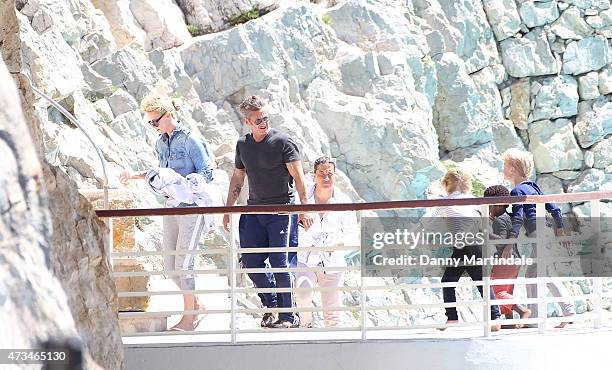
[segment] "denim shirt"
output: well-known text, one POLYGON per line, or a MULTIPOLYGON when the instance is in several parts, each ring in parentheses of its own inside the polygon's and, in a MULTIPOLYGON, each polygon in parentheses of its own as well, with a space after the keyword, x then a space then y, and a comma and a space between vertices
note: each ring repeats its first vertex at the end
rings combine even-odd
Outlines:
POLYGON ((160 168, 171 168, 184 177, 192 173, 197 173, 203 176, 209 184, 213 179, 212 158, 205 140, 202 136, 192 133, 185 127, 179 123, 169 136, 165 133, 160 135, 156 143, 155 147, 158 157, 160 168))

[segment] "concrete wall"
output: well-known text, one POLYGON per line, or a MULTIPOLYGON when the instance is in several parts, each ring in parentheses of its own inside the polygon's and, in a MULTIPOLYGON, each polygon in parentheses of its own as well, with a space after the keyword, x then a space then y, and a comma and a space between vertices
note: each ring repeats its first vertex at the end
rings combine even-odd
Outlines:
POLYGON ((463 339, 418 339, 387 341, 345 342, 240 344, 236 345, 188 344, 153 345, 126 345, 126 369, 170 370, 195 369, 220 370, 269 370, 273 369, 296 370, 381 369, 481 370, 486 369, 507 370, 584 369, 595 370, 612 369, 612 352, 609 347, 612 340, 612 331, 578 332, 572 330, 540 335, 526 331, 489 338, 463 339))

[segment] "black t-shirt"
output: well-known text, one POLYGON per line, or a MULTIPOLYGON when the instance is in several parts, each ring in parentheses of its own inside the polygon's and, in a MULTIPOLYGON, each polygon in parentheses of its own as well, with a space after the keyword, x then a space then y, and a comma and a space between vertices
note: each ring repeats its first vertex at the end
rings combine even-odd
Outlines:
MULTIPOLYGON (((495 217, 492 223, 492 232, 498 236, 502 239, 507 239, 511 237, 512 225, 512 221, 510 215, 505 211, 501 216, 495 217)), ((513 257, 520 257, 516 243, 513 247, 513 257)), ((502 254, 504 247, 503 245, 496 245, 497 252, 500 256, 502 254)))
POLYGON ((285 133, 271 128, 268 134, 260 143, 255 141, 251 133, 247 134, 239 139, 236 145, 235 167, 239 169, 245 169, 249 183, 249 195, 248 204, 252 205, 265 204, 281 204, 294 203, 295 199, 294 190, 294 181, 287 168, 285 163, 301 160, 297 144, 285 133))

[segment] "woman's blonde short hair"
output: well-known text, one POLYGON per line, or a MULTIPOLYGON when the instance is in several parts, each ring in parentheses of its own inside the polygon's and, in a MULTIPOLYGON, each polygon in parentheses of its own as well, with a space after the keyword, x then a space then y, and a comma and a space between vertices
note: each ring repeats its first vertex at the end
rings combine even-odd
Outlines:
POLYGON ((442 179, 442 185, 449 194, 455 191, 459 191, 462 193, 470 193, 472 189, 472 176, 469 172, 459 169, 452 169, 448 170, 442 179))
POLYGON ((174 99, 164 94, 153 93, 148 95, 143 99, 141 103, 140 108, 142 112, 172 113, 178 112, 180 108, 180 104, 178 99, 174 99))
POLYGON ((504 165, 508 165, 515 169, 521 176, 527 178, 530 176, 534 166, 533 157, 531 153, 517 149, 513 148, 507 150, 502 154, 502 158, 504 162, 504 165))

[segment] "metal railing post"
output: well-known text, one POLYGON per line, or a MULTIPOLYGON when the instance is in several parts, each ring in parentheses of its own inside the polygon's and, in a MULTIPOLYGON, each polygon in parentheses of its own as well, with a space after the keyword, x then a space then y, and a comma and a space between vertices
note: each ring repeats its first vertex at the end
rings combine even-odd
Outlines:
POLYGON ((546 332, 547 318, 547 296, 546 271, 545 266, 543 262, 544 258, 544 253, 546 249, 545 244, 547 241, 545 212, 545 203, 536 203, 536 230, 537 236, 536 245, 537 283, 536 296, 538 300, 538 319, 541 319, 538 323, 538 332, 542 334, 546 332))
MULTIPOLYGON (((362 341, 367 341, 367 319, 366 292, 364 284, 365 284, 364 272, 363 268, 365 263, 363 256, 362 234, 360 231, 359 235, 360 255, 360 263, 361 267, 360 276, 360 297, 361 313, 360 317, 361 321, 361 337, 362 341)), ((362 211, 357 211, 357 217, 360 223, 362 229, 363 226, 362 222, 362 211)))
POLYGON ((236 308, 237 304, 236 289, 236 243, 234 227, 234 214, 230 214, 229 222, 230 234, 230 242, 228 268, 228 272, 230 279, 230 311, 231 309, 230 318, 231 342, 233 344, 235 344, 237 340, 236 330, 237 332, 236 323, 236 308))
MULTIPOLYGON (((483 308, 484 334, 485 337, 490 336, 491 330, 491 317, 490 278, 487 273, 487 266, 482 266, 483 273, 482 284, 483 296, 484 304, 483 308)), ((482 257, 489 257, 489 205, 484 205, 481 207, 482 223, 482 227, 484 239, 484 243, 482 247, 482 257)))
MULTIPOLYGON (((592 200, 589 202, 590 206, 590 213, 592 229, 596 237, 593 243, 595 250, 595 256, 593 270, 597 273, 602 272, 602 251, 599 246, 600 244, 599 235, 601 231, 600 218, 600 200, 592 200)), ((601 329, 604 321, 603 298, 603 278, 600 276, 593 276, 593 292, 596 297, 594 300, 594 310, 595 312, 594 329, 601 329)))

